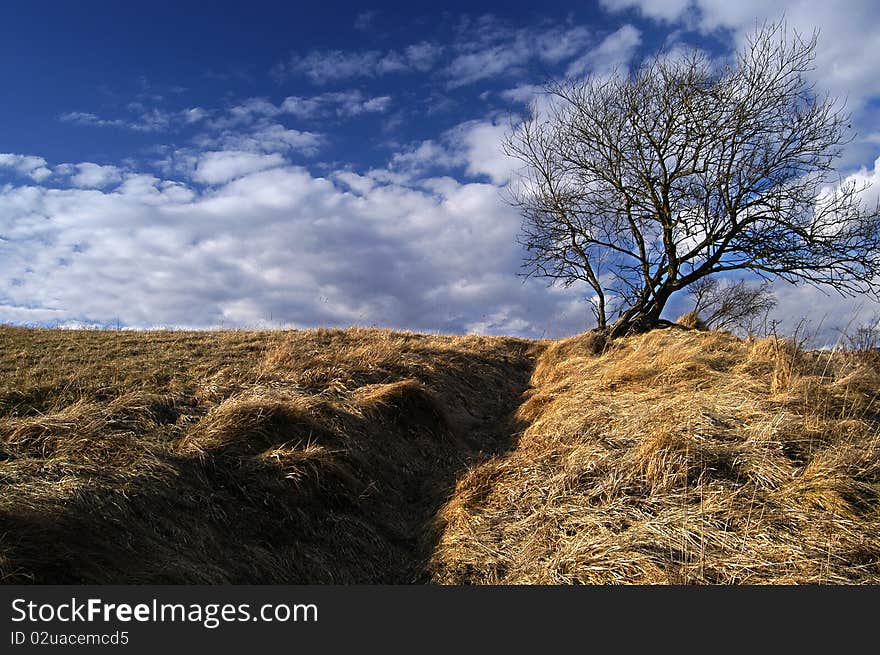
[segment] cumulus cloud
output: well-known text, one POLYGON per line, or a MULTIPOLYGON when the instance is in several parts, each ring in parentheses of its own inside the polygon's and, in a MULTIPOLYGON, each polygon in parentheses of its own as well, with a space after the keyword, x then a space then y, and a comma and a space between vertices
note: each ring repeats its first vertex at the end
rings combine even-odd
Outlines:
POLYGON ((82 188, 101 188, 118 183, 122 180, 120 168, 110 165, 100 165, 89 162, 75 164, 61 164, 55 168, 56 173, 63 176, 69 176, 69 182, 74 186, 82 188))
POLYGON ((224 326, 264 324, 269 321, 296 326, 374 324, 421 330, 508 332, 551 336, 572 332, 584 326, 589 313, 567 314, 572 295, 546 291, 540 284, 523 283, 514 275, 520 256, 514 237, 520 223, 513 209, 502 201, 494 184, 421 179, 416 185, 346 171, 320 178, 304 169, 250 153, 206 153, 196 170, 212 186, 202 191, 181 183, 145 174, 124 173, 122 183, 112 191, 43 186, 5 186, 0 191, 0 321, 74 321, 153 325, 224 326))
POLYGON ((230 150, 207 152, 198 157, 192 176, 194 180, 208 184, 221 184, 255 172, 283 165, 286 161, 279 153, 265 154, 256 154, 251 152, 230 150))
POLYGON ((273 153, 297 152, 310 156, 316 154, 326 141, 326 137, 319 133, 288 128, 278 123, 266 122, 249 131, 235 130, 224 130, 216 134, 204 134, 199 136, 194 140, 200 148, 215 148, 227 150, 235 150, 262 153, 273 153))
POLYGON ((518 163, 504 153, 501 146, 504 138, 509 131, 509 126, 506 122, 478 121, 471 121, 456 128, 453 139, 460 143, 465 157, 467 172, 472 175, 486 175, 494 184, 503 185, 510 179, 512 172, 518 163))
POLYGON ((860 197, 865 208, 872 209, 880 207, 880 156, 874 161, 872 170, 864 167, 847 177, 847 182, 855 183, 857 189, 865 189, 861 192, 860 197))
POLYGON ((463 154, 459 149, 432 139, 420 142, 393 154, 391 161, 391 167, 395 170, 417 176, 421 175, 431 168, 447 169, 464 165, 465 161, 463 154))
POLYGON ((508 182, 514 169, 518 166, 518 162, 505 154, 502 149, 502 142, 509 129, 509 124, 503 120, 490 118, 464 122, 447 131, 437 140, 425 140, 395 153, 390 162, 392 170, 402 173, 409 178, 423 176, 432 171, 440 170, 459 169, 471 177, 487 176, 494 185, 503 186, 508 182))
POLYGON ((44 180, 52 175, 51 170, 47 167, 47 163, 45 159, 37 156, 8 153, 0 153, 0 169, 5 168, 11 170, 20 175, 26 176, 37 182, 44 180))

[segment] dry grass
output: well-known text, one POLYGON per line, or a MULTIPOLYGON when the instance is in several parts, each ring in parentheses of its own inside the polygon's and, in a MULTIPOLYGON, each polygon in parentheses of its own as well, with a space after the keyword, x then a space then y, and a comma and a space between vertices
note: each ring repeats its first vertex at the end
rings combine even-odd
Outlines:
POLYGON ((675 321, 678 325, 691 329, 706 330, 707 328, 705 323, 696 311, 689 311, 682 315, 675 321))
POLYGON ((145 333, 0 329, 0 580, 9 583, 351 583, 410 582, 423 579, 425 562, 435 543, 430 521, 467 466, 510 446, 509 431, 498 417, 512 415, 528 382, 536 346, 515 338, 441 337, 358 329, 301 332, 145 333))
POLYGON ((724 583, 880 583, 880 408, 877 403, 880 375, 875 365, 845 355, 799 353, 790 343, 772 340, 746 342, 721 332, 689 332, 671 329, 625 339, 598 355, 591 335, 554 343, 537 362, 531 395, 517 414, 528 425, 516 449, 470 470, 437 518, 443 530, 430 567, 436 583, 724 583))
POLYGON ((782 340, 742 341, 726 333, 668 329, 609 343, 596 333, 548 343, 506 338, 435 336, 366 329, 273 332, 145 333, 4 329, 0 331, 0 582, 100 583, 880 583, 880 363, 874 354, 806 353, 782 340))

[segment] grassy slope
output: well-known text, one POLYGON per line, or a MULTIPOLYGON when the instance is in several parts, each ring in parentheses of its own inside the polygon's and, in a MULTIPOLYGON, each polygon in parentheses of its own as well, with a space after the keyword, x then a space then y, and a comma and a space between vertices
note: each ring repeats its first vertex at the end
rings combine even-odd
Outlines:
POLYGON ((525 341, 502 338, 424 336, 368 330, 273 333, 140 333, 43 331, 3 328, 0 336, 0 578, 6 582, 161 582, 242 583, 305 582, 330 583, 419 581, 436 537, 426 528, 467 465, 511 446, 511 434, 499 418, 513 414, 529 379, 534 346, 525 341))
POLYGON ((299 332, 147 333, 0 329, 0 582, 199 582, 203 583, 498 582, 880 582, 880 412, 875 404, 880 378, 876 361, 809 355, 772 341, 743 342, 726 334, 663 330, 621 341, 602 354, 591 335, 550 343, 504 338, 432 336, 359 329, 299 332))
POLYGON ((880 381, 875 360, 800 353, 785 343, 771 340, 744 342, 726 333, 686 332, 671 328, 624 340, 600 356, 590 354, 590 335, 553 344, 540 359, 533 378, 534 389, 517 414, 528 427, 515 450, 471 469, 439 516, 446 527, 431 564, 435 581, 481 583, 823 583, 880 582, 880 407, 876 404, 880 381))

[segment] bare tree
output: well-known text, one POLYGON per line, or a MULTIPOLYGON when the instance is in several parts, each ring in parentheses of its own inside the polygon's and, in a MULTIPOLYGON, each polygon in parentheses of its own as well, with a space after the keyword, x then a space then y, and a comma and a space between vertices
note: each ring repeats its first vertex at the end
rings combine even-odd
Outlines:
POLYGON ((847 349, 851 352, 859 354, 872 354, 876 355, 878 350, 880 350, 880 314, 873 314, 868 320, 857 325, 853 328, 848 328, 842 332, 842 337, 847 349))
POLYGON ((759 283, 750 283, 745 280, 723 281, 716 277, 708 276, 700 279, 690 285, 687 290, 694 302, 693 312, 698 315, 705 326, 709 328, 731 330, 737 328, 748 330, 755 320, 767 314, 776 304, 776 299, 771 290, 771 283, 765 280, 759 283))
POLYGON ((512 198, 524 217, 520 241, 526 250, 525 273, 569 285, 582 282, 590 288, 598 327, 616 336, 655 326, 671 294, 709 275, 744 269, 763 277, 830 287, 842 294, 877 293, 880 268, 880 211, 860 205, 861 186, 838 179, 833 166, 848 138, 849 121, 835 99, 817 95, 803 76, 812 66, 818 36, 806 39, 777 24, 758 28, 731 64, 718 68, 698 50, 678 57, 659 54, 631 74, 618 73, 550 83, 548 108, 540 112, 536 106, 505 142, 506 153, 525 162, 512 198))

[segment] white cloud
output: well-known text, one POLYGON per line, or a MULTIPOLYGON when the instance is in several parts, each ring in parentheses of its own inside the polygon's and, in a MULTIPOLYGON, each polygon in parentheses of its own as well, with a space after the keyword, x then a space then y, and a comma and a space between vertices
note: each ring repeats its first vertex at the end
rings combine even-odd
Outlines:
POLYGON ((599 75, 609 74, 617 68, 626 68, 630 63, 638 47, 641 43, 641 35, 640 31, 628 23, 603 39, 600 44, 570 64, 567 71, 567 76, 576 76, 591 73, 599 75))
POLYGON ((497 45, 475 52, 470 52, 457 56, 451 63, 447 71, 452 88, 463 86, 488 78, 518 72, 531 58, 530 48, 521 43, 512 45, 497 45))
POLYGON ((297 152, 307 155, 315 155, 327 140, 323 135, 318 133, 287 128, 279 123, 264 123, 250 131, 241 131, 225 130, 218 135, 203 135, 195 139, 197 145, 204 148, 245 151, 259 153, 273 153, 297 152))
POLYGON ((312 113, 303 113, 302 107, 299 103, 300 98, 288 97, 281 106, 295 115, 308 116, 318 116, 330 113, 340 117, 352 117, 367 113, 382 113, 388 110, 393 99, 388 95, 368 97, 358 90, 326 93, 305 99, 312 113))
POLYGON ((391 161, 392 168, 416 176, 423 174, 428 168, 449 168, 464 165, 465 161, 462 153, 456 149, 445 144, 440 143, 434 140, 425 140, 405 150, 400 151, 394 154, 391 161))
POLYGON ((280 104, 279 113, 286 113, 302 119, 313 118, 318 116, 325 111, 326 107, 322 96, 300 97, 302 96, 289 96, 280 104))
POLYGON ((880 51, 880 4, 873 0, 853 0, 844 6, 838 3, 809 0, 785 0, 771 4, 760 0, 662 0, 602 0, 602 5, 609 10, 636 9, 645 16, 670 23, 679 23, 686 28, 696 28, 706 32, 722 29, 731 29, 738 43, 762 21, 785 19, 788 26, 808 36, 817 28, 821 31, 814 71, 810 75, 812 80, 835 96, 847 96, 851 109, 857 110, 863 107, 867 100, 880 94, 880 77, 876 73, 875 58, 871 54, 880 51))
POLYGON ((494 184, 458 182, 450 178, 402 180, 389 171, 360 174, 342 170, 322 178, 272 157, 239 152, 204 153, 195 171, 212 186, 204 191, 147 174, 123 173, 123 182, 111 191, 10 185, 0 188, 0 320, 99 323, 114 323, 118 316, 123 325, 217 326, 284 324, 297 326, 375 324, 422 330, 545 333, 556 336, 582 328, 588 315, 560 317, 559 311, 572 297, 547 292, 541 284, 524 284, 514 275, 520 259, 515 237, 520 224, 515 210, 502 201, 494 184))
POLYGON ((361 175, 350 171, 338 171, 333 174, 333 179, 341 182, 358 195, 365 195, 374 189, 376 185, 375 180, 365 175, 361 175))
POLYGON ((867 297, 844 297, 829 289, 822 289, 810 286, 797 286, 781 281, 777 281, 771 286, 778 303, 771 317, 779 322, 777 330, 780 335, 793 335, 797 329, 801 337, 808 338, 808 348, 830 348, 845 342, 845 334, 851 335, 871 318, 880 315, 880 305, 867 297))
POLYGON ((464 122, 444 133, 439 140, 429 140, 423 141, 397 153, 391 158, 391 169, 402 173, 411 179, 426 175, 429 171, 459 168, 472 177, 486 176, 496 185, 503 186, 508 182, 514 169, 518 166, 519 162, 505 155, 502 149, 502 142, 510 127, 504 120, 483 119, 464 122))
POLYGON ((525 104, 529 103, 537 96, 544 92, 544 87, 540 85, 530 84, 522 84, 500 92, 500 96, 504 99, 510 102, 525 104))
MULTIPOLYGON (((649 18, 671 22, 681 17, 691 4, 691 0, 600 0, 600 5, 607 10, 614 12, 630 9, 636 9, 649 18)), ((738 4, 734 2, 727 4, 738 4)))
POLYGON ((497 311, 488 314, 484 314, 477 320, 472 322, 467 325, 467 331, 472 333, 485 334, 516 334, 521 333, 531 327, 528 322, 520 317, 513 315, 516 308, 503 307, 497 311))
POLYGON ((383 112, 387 110, 391 103, 391 96, 378 96, 380 97, 375 97, 363 102, 358 108, 364 112, 383 112))
POLYGON ((185 123, 190 124, 196 123, 203 120, 208 116, 208 112, 202 108, 198 107, 193 107, 195 108, 186 109, 181 112, 181 117, 185 123))
POLYGON ((144 111, 137 117, 133 120, 127 122, 126 127, 135 131, 148 132, 159 132, 167 130, 172 124, 176 116, 157 108, 153 108, 144 111))
POLYGON ((184 125, 193 125, 203 120, 209 115, 205 109, 198 107, 190 108, 177 111, 171 111, 156 107, 148 108, 140 102, 128 103, 126 108, 129 114, 128 118, 104 118, 90 112, 78 111, 63 113, 58 117, 59 121, 83 126, 100 127, 113 127, 148 133, 162 132, 184 125))
POLYGON ((554 25, 515 29, 490 16, 484 17, 473 24, 468 23, 461 28, 455 48, 457 53, 445 71, 450 88, 465 86, 488 78, 518 74, 529 64, 536 61, 548 64, 556 64, 577 54, 588 44, 592 37, 589 30, 581 26, 564 27, 554 25))
POLYGON ((353 78, 376 77, 393 73, 428 72, 436 69, 443 58, 448 61, 442 73, 447 79, 449 88, 459 87, 492 77, 514 74, 533 62, 553 65, 578 55, 593 39, 590 30, 584 26, 544 22, 525 28, 515 28, 505 21, 491 15, 485 15, 475 19, 462 18, 450 45, 422 41, 397 50, 360 50, 350 51, 338 49, 313 50, 304 54, 295 54, 288 61, 276 66, 273 72, 279 78, 301 75, 320 85, 353 78))
POLYGON ((38 183, 53 175, 47 166, 46 159, 37 156, 8 153, 0 153, 0 168, 7 168, 12 170, 21 175, 29 177, 38 183))
POLYGON ((274 70, 275 75, 282 78, 302 74, 316 84, 324 84, 341 80, 362 77, 374 77, 394 73, 401 73, 413 71, 426 72, 432 68, 440 56, 443 50, 442 46, 426 42, 420 42, 399 50, 380 51, 376 50, 345 51, 336 49, 332 50, 313 50, 303 55, 294 54, 286 63, 277 66, 274 70))
POLYGON ((850 182, 855 184, 856 189, 864 189, 860 196, 863 206, 867 209, 872 209, 880 207, 880 156, 873 162, 873 169, 869 169, 864 167, 848 176, 845 181, 850 182))
POLYGON ((233 124, 243 123, 247 124, 261 118, 276 116, 282 112, 278 107, 268 100, 264 98, 247 98, 228 110, 229 118, 233 124))
POLYGON ((60 121, 79 125, 103 127, 109 126, 118 127, 126 127, 126 122, 119 119, 110 120, 101 118, 95 114, 88 112, 75 111, 62 114, 58 117, 60 121))
POLYGON ((82 188, 101 188, 118 183, 122 180, 120 168, 110 165, 100 165, 89 162, 75 164, 63 164, 56 167, 55 171, 60 175, 69 176, 70 183, 74 186, 82 188))
POLYGON ((230 150, 232 151, 216 151, 204 153, 198 158, 192 176, 194 180, 209 184, 221 184, 255 172, 285 164, 284 157, 277 153, 269 154, 256 154, 251 152, 230 150))
POLYGON ((582 26, 573 26, 566 29, 555 26, 538 32, 534 37, 537 57, 541 61, 551 63, 558 63, 578 54, 589 44, 593 37, 589 29, 582 26))
POLYGON ((216 128, 225 128, 251 124, 285 115, 290 115, 302 119, 313 119, 330 116, 351 117, 369 113, 384 113, 391 105, 393 99, 389 96, 368 96, 359 90, 330 92, 309 96, 288 96, 278 106, 264 98, 249 98, 230 108, 225 116, 213 121, 212 126, 216 128))
POLYGON ((403 57, 409 66, 418 71, 425 72, 431 69, 443 53, 444 48, 439 45, 423 41, 419 43, 408 46, 404 49, 403 57))
POLYGON ((486 175, 494 184, 503 185, 510 179, 512 172, 519 162, 505 155, 501 147, 502 141, 511 128, 505 122, 472 121, 457 128, 457 136, 465 155, 467 172, 472 175, 486 175))
POLYGON ((0 303, 0 321, 18 324, 35 324, 52 322, 64 317, 68 313, 63 310, 57 309, 38 307, 31 307, 0 303))

